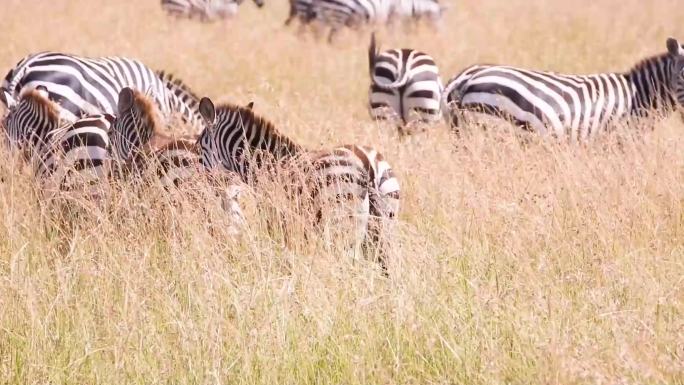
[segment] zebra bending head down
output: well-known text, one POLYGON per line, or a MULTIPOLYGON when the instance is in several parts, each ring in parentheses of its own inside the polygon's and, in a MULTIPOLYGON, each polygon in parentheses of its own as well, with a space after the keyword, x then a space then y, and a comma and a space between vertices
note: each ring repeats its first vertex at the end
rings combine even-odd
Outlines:
MULTIPOLYGON (((255 114, 252 108, 226 104, 215 107, 211 99, 203 98, 200 103, 200 112, 206 121, 206 127, 199 139, 202 163, 206 167, 237 172, 247 183, 252 183, 255 176, 262 174, 285 184, 288 194, 298 208, 315 213, 316 225, 320 225, 329 209, 350 209, 356 225, 356 244, 378 246, 380 241, 385 241, 385 237, 380 237, 394 220, 399 210, 399 184, 389 164, 378 151, 370 147, 351 145, 336 147, 331 150, 317 151, 308 151, 277 130, 270 122, 255 114)), ((384 261, 385 248, 380 247, 380 260, 384 261)))
POLYGON ((109 141, 108 132, 114 117, 110 115, 89 115, 72 122, 60 120, 58 105, 49 99, 47 89, 42 86, 25 91, 18 102, 4 95, 4 100, 10 108, 3 120, 3 125, 6 129, 8 138, 13 146, 24 150, 24 154, 34 167, 35 175, 45 188, 49 186, 53 189, 72 190, 83 187, 94 193, 100 192, 101 182, 109 177, 109 141))
POLYGON ((111 130, 112 151, 117 161, 121 162, 125 170, 139 172, 151 168, 160 178, 164 187, 177 186, 184 180, 197 176, 200 171, 199 155, 195 137, 172 137, 163 133, 164 123, 154 102, 146 95, 130 88, 123 88, 119 94, 118 113, 111 130))
POLYGON ((24 91, 17 102, 12 95, 3 88, 0 97, 7 108, 3 123, 10 146, 31 151, 33 149, 41 151, 47 142, 48 135, 60 127, 60 109, 56 104, 49 101, 47 89, 42 86, 24 91))
MULTIPOLYGON (((118 113, 111 130, 112 151, 118 161, 122 163, 125 173, 153 172, 158 177, 162 185, 167 188, 189 182, 193 179, 204 174, 199 159, 199 152, 196 137, 170 137, 161 132, 163 121, 155 104, 147 95, 130 88, 123 88, 119 94, 118 113)), ((222 207, 236 225, 242 225, 245 221, 238 199, 245 190, 245 186, 238 182, 238 175, 224 175, 219 180, 227 186, 221 195, 222 207)))
POLYGON ((380 53, 376 45, 375 35, 373 32, 368 53, 371 84, 369 91, 369 111, 372 118, 377 119, 400 119, 399 131, 403 133, 405 129, 410 132, 409 126, 419 122, 431 123, 441 119, 441 100, 442 86, 437 65, 430 55, 412 49, 392 49, 380 53))
POLYGON ((636 117, 664 116, 684 107, 684 47, 670 37, 666 43, 667 52, 639 61, 630 71, 623 73, 606 73, 590 75, 568 75, 530 70, 506 66, 486 65, 471 66, 449 81, 443 93, 445 117, 455 127, 459 125, 458 118, 470 112, 481 112, 509 119, 521 128, 558 137, 568 137, 573 141, 587 139, 600 132, 605 131, 617 120, 631 116, 636 117))
POLYGON ((127 87, 120 91, 118 100, 117 117, 112 127, 111 133, 112 151, 118 161, 126 161, 137 155, 148 147, 152 139, 163 124, 158 110, 154 104, 147 96, 140 92, 127 87))

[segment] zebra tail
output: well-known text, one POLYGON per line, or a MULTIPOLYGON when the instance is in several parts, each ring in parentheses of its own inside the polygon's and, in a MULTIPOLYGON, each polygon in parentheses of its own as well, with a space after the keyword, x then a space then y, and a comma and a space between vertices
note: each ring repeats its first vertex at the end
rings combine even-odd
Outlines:
POLYGON ((372 78, 373 76, 374 69, 377 53, 378 53, 377 49, 376 44, 375 32, 372 32, 371 37, 371 39, 368 52, 369 66, 369 71, 372 78))
POLYGON ((404 66, 401 60, 398 63, 400 67, 398 76, 399 75, 395 81, 389 84, 383 84, 379 83, 375 77, 374 70, 376 59, 379 53, 379 51, 376 46, 375 35, 374 31, 371 36, 371 41, 369 49, 369 67, 371 79, 374 84, 379 87, 386 90, 390 90, 397 89, 403 86, 408 82, 409 78, 409 73, 407 70, 407 66, 404 66))

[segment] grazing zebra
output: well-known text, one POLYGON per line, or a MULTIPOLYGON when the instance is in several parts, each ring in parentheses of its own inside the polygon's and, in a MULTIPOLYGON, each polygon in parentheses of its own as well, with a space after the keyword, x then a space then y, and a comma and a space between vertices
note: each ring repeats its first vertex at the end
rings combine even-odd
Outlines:
POLYGON ((112 115, 105 114, 86 116, 74 122, 65 122, 60 119, 58 106, 48 98, 48 91, 44 86, 25 91, 18 102, 5 96, 3 101, 8 105, 8 111, 2 122, 11 144, 23 150, 26 157, 34 164, 36 177, 46 185, 51 182, 59 189, 70 190, 82 185, 90 186, 107 178, 109 174, 109 139, 108 132, 114 119, 112 115))
POLYGON ((118 102, 117 115, 110 132, 112 151, 114 158, 125 166, 127 170, 134 169, 138 171, 149 169, 153 165, 153 169, 160 178, 164 186, 178 185, 182 180, 196 176, 200 170, 199 155, 196 143, 196 137, 174 138, 167 136, 161 132, 160 114, 156 105, 149 97, 139 91, 126 87, 121 90, 118 102))
POLYGON ((369 92, 370 112, 372 119, 392 119, 398 116, 403 124, 400 129, 403 133, 403 126, 418 120, 426 123, 433 122, 439 119, 441 115, 441 100, 442 86, 437 65, 430 56, 422 52, 410 49, 392 49, 380 53, 376 47, 375 34, 372 34, 368 53, 371 84, 369 92))
POLYGON ((626 73, 609 73, 590 75, 566 75, 528 70, 505 66, 477 65, 468 68, 448 83, 443 94, 445 116, 454 128, 458 126, 458 110, 472 110, 511 119, 517 126, 542 134, 568 137, 572 140, 584 140, 599 132, 606 130, 615 119, 630 116, 645 117, 657 112, 662 114, 669 113, 678 106, 684 106, 684 48, 675 39, 669 38, 666 44, 668 52, 642 60, 626 73))
MULTIPOLYGON (((244 0, 161 0, 161 6, 166 12, 174 16, 192 18, 197 16, 203 21, 211 21, 222 18, 226 18, 234 16, 237 12, 238 7, 244 0)), ((253 0, 258 7, 262 7, 264 4, 263 0, 253 0)))
POLYGON ((299 3, 297 7, 293 7, 291 2, 291 15, 289 19, 293 18, 292 13, 297 11, 301 21, 306 22, 317 20, 331 27, 328 39, 330 42, 339 29, 345 26, 349 27, 365 23, 386 23, 392 18, 415 18, 428 17, 435 20, 440 17, 444 9, 436 0, 311 0, 311 5, 306 7, 304 2, 299 3))
MULTIPOLYGON (((179 186, 203 175, 204 170, 199 161, 199 151, 196 137, 173 138, 160 133, 159 113, 155 104, 145 94, 130 88, 125 88, 120 92, 117 116, 110 131, 112 151, 116 160, 123 165, 124 174, 134 173, 139 175, 145 172, 155 173, 163 187, 179 186)), ((237 175, 221 175, 215 180, 226 186, 221 196, 223 209, 229 214, 233 223, 239 225, 244 223, 245 219, 239 204, 238 199, 244 190, 237 175)))
POLYGON ((149 93, 159 107, 165 119, 170 119, 177 113, 188 124, 196 128, 198 133, 201 126, 201 118, 195 108, 187 103, 187 99, 177 96, 174 90, 179 87, 180 81, 172 82, 169 77, 164 79, 140 62, 129 58, 113 57, 89 58, 55 52, 44 52, 26 56, 12 69, 8 72, 3 81, 2 88, 15 98, 25 89, 31 89, 41 85, 47 88, 51 100, 59 104, 61 117, 73 121, 85 115, 103 113, 112 114, 116 112, 119 91, 126 86, 149 93))
MULTIPOLYGON (((351 145, 337 147, 328 151, 308 151, 277 131, 271 123, 254 114, 250 105, 246 108, 228 104, 215 107, 211 100, 203 98, 200 103, 200 111, 207 125, 199 139, 202 164, 209 169, 217 168, 236 172, 248 183, 252 183, 259 174, 270 170, 286 172, 278 175, 291 179, 293 186, 287 188, 291 195, 305 190, 311 192, 316 216, 320 222, 325 208, 323 195, 332 194, 339 203, 352 203, 357 221, 357 241, 369 241, 376 245, 388 220, 396 217, 399 207, 399 184, 389 164, 378 151, 370 147, 351 145), (306 180, 300 184, 302 176, 306 180)), ((298 203, 307 201, 306 197, 299 196, 298 203)))

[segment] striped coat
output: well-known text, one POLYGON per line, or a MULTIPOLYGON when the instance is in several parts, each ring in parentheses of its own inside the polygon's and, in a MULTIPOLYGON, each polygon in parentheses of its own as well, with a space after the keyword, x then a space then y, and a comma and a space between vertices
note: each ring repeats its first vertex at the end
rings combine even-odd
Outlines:
POLYGON ((446 105, 445 111, 453 126, 458 126, 459 111, 477 111, 507 118, 523 128, 545 135, 568 137, 573 140, 584 140, 606 129, 617 119, 629 116, 649 116, 658 112, 667 114, 677 106, 684 106, 684 49, 673 39, 667 39, 667 53, 642 60, 626 73, 608 73, 589 75, 569 75, 529 70, 507 66, 477 65, 468 68, 448 82, 442 98, 446 105))
POLYGON ((251 108, 227 104, 215 107, 211 100, 205 98, 200 101, 200 109, 207 126, 199 138, 202 162, 205 167, 236 172, 248 183, 253 184, 258 177, 285 178, 288 192, 293 200, 306 212, 315 211, 319 225, 324 216, 323 212, 329 210, 329 198, 338 203, 336 207, 351 207, 356 220, 356 239, 360 244, 378 245, 386 224, 396 218, 399 208, 399 183, 390 165, 379 152, 371 147, 353 145, 339 146, 330 150, 308 151, 280 132, 269 122, 255 114, 251 108), (304 203, 310 201, 313 207, 304 203))

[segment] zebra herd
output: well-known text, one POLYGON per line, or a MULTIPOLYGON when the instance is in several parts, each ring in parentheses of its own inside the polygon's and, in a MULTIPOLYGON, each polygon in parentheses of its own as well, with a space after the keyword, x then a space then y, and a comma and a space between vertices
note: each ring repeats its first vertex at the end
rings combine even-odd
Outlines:
POLYGON ((369 93, 371 116, 378 119, 398 119, 401 131, 416 123, 432 123, 441 114, 455 131, 462 125, 461 120, 483 113, 510 121, 519 128, 545 136, 568 139, 573 142, 584 141, 630 117, 663 117, 684 106, 684 47, 671 37, 666 42, 667 52, 640 60, 626 73, 605 73, 589 75, 566 75, 498 65, 477 64, 467 68, 449 80, 443 88, 437 65, 429 55, 415 50, 390 50, 380 53, 376 51, 375 40, 372 36, 369 52, 371 84, 369 93))
MULTIPOLYGON (((302 25, 308 25, 316 22, 330 28, 328 41, 331 41, 336 33, 343 27, 352 27, 367 23, 384 24, 396 19, 404 20, 409 19, 427 19, 434 22, 440 18, 446 7, 440 4, 438 0, 289 0, 290 6, 290 12, 285 22, 286 27, 294 20, 298 20, 302 25)), ((201 20, 208 21, 234 16, 243 0, 161 0, 161 6, 168 14, 180 17, 192 18, 197 17, 201 20)), ((253 0, 258 7, 264 6, 263 0, 253 0)))
POLYGON ((381 259, 385 249, 375 247, 383 242, 388 222, 395 221, 399 208, 399 183, 390 165, 374 147, 351 144, 320 150, 306 149, 283 134, 271 123, 253 111, 253 105, 214 104, 210 98, 198 98, 184 82, 162 71, 154 71, 138 61, 119 57, 88 58, 56 52, 44 52, 24 57, 3 79, 0 98, 6 109, 2 124, 10 149, 18 149, 35 169, 36 180, 55 190, 70 190, 83 188, 97 198, 102 186, 113 179, 154 175, 165 188, 188 185, 197 177, 211 176, 210 181, 219 181, 224 208, 235 222, 245 223, 237 198, 240 192, 248 188, 258 189, 257 176, 264 175, 287 179, 287 192, 295 206, 314 213, 314 226, 320 227, 331 206, 340 208, 356 221, 355 244, 367 250, 375 250, 381 259), (190 135, 166 135, 164 129, 189 126, 190 135))
MULTIPOLYGON (((242 224, 245 219, 237 199, 241 191, 260 188, 259 178, 286 179, 285 189, 294 206, 314 214, 314 225, 319 228, 329 207, 341 207, 355 222, 356 245, 380 251, 379 258, 384 260, 387 233, 399 213, 400 184, 390 164, 377 149, 370 146, 350 144, 320 150, 305 148, 278 130, 274 124, 255 112, 253 105, 215 104, 211 99, 198 97, 183 81, 163 71, 154 71, 138 60, 120 57, 89 58, 56 52, 42 52, 25 57, 7 73, 0 89, 0 102, 6 106, 2 124, 10 149, 18 149, 35 168, 36 179, 58 190, 96 190, 113 179, 152 175, 167 189, 192 184, 197 177, 209 177, 222 198, 229 217, 242 224)), ((470 113, 483 113, 508 119, 521 128, 542 134, 582 141, 608 129, 617 119, 667 114, 684 105, 684 47, 671 37, 666 41, 667 52, 639 61, 629 72, 588 75, 564 75, 505 66, 475 65, 467 68, 443 85, 436 62, 426 53, 410 49, 379 50, 373 33, 368 53, 370 80, 368 108, 372 118, 395 120, 402 131, 416 124, 431 124, 443 117, 456 129, 470 113)))

